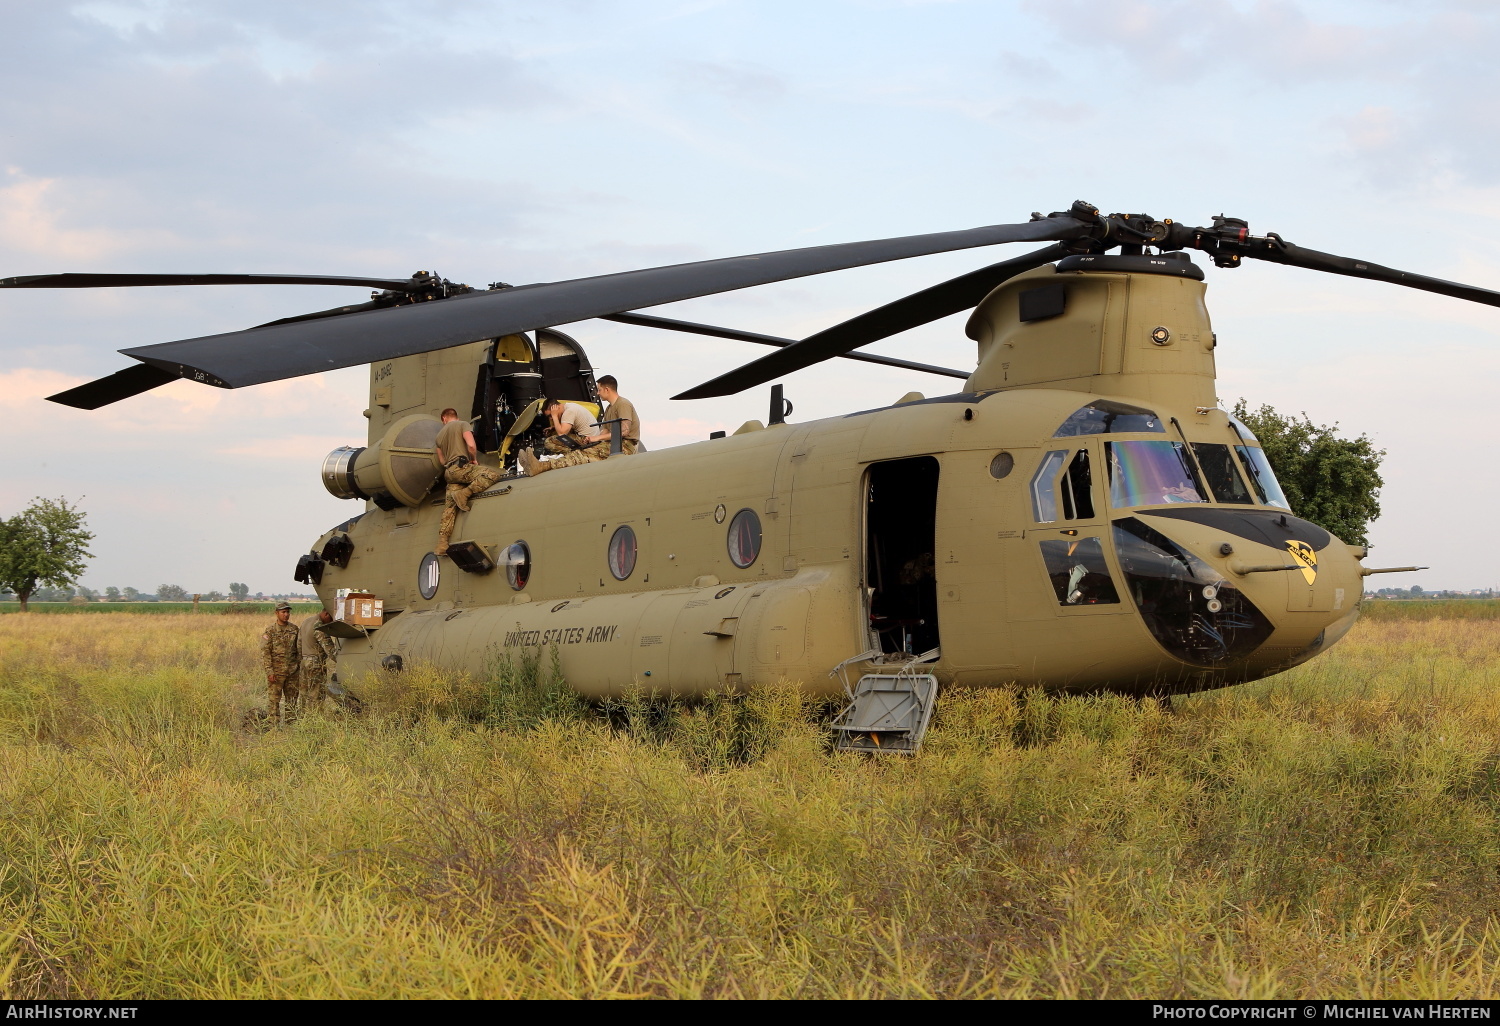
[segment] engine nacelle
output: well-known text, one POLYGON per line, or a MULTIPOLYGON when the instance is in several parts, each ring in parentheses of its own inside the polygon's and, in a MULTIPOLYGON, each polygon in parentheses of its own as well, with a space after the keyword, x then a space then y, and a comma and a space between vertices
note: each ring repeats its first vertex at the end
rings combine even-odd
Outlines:
POLYGON ((390 509, 400 505, 415 507, 422 503, 438 479, 440 471, 433 458, 433 445, 443 424, 438 418, 425 414, 414 414, 396 421, 377 444, 366 448, 340 447, 326 456, 320 473, 325 487, 336 498, 362 498, 374 500, 381 508, 390 509))

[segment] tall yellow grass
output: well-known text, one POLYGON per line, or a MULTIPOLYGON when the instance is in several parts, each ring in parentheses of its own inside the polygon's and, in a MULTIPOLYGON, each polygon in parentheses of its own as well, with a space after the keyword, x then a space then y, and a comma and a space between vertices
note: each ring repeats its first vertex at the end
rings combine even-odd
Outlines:
POLYGON ((1054 700, 1005 692, 947 692, 923 753, 911 760, 831 756, 816 715, 789 686, 688 707, 632 700, 602 711, 575 702, 543 665, 512 666, 484 681, 418 671, 365 684, 366 716, 311 715, 286 731, 248 735, 237 724, 256 700, 255 618, 121 614, 107 617, 0 616, 0 995, 7 997, 987 996, 1496 997, 1500 950, 1500 703, 1495 625, 1486 620, 1367 621, 1329 655, 1275 680, 1178 701, 1175 711, 1109 697, 1054 700))

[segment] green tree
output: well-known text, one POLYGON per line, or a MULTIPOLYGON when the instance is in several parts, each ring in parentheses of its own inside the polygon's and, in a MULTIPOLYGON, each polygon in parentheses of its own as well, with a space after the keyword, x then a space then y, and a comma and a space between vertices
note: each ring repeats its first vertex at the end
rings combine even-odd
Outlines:
POLYGON ((186 601, 190 596, 181 586, 173 584, 160 584, 156 593, 159 600, 164 601, 186 601))
POLYGON ((123 589, 124 600, 133 602, 138 600, 140 593, 137 589, 128 586, 123 589))
POLYGON ((248 584, 231 582, 229 588, 232 599, 237 602, 243 602, 247 600, 249 592, 248 584))
POLYGON ((1233 414, 1256 434, 1295 514, 1329 530, 1345 542, 1367 545, 1367 526, 1381 514, 1378 498, 1383 481, 1377 469, 1385 454, 1365 434, 1353 439, 1337 435, 1337 425, 1315 425, 1304 412, 1300 418, 1284 416, 1266 404, 1251 412, 1243 398, 1235 406, 1233 414))
POLYGON ((119 601, 121 597, 121 593, 119 588, 115 586, 110 586, 105 589, 105 601, 119 601))
POLYGON ((92 555, 85 546, 95 537, 86 528, 85 514, 65 499, 54 500, 38 498, 22 512, 0 523, 0 585, 16 593, 23 612, 27 611, 29 600, 38 587, 67 588, 84 571, 87 559, 92 555))

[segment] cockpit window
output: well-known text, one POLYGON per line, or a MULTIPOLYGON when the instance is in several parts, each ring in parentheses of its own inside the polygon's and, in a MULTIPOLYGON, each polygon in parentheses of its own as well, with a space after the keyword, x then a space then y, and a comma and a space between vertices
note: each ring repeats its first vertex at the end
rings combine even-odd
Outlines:
POLYGON ((1055 433, 1054 437, 1061 437, 1130 432, 1149 432, 1164 433, 1164 428, 1154 411, 1108 400, 1100 400, 1083 407, 1068 417, 1055 433))
POLYGON ((1235 448, 1249 471, 1254 488, 1262 504, 1279 507, 1290 511, 1291 507, 1262 449, 1257 446, 1236 446, 1235 448))
POLYGON ((1117 508, 1134 506, 1189 502, 1200 503, 1209 501, 1184 443, 1169 441, 1120 441, 1105 443, 1112 505, 1117 508))
POLYGON ((1064 450, 1047 452, 1030 482, 1034 519, 1039 523, 1049 523, 1058 520, 1058 504, 1054 485, 1056 477, 1067 454, 1064 450))
POLYGON ((1059 495, 1061 499, 1060 510, 1062 520, 1089 520, 1094 518, 1091 465, 1088 449, 1080 448, 1073 455, 1065 472, 1061 472, 1063 463, 1069 456, 1068 450, 1051 451, 1045 455, 1030 483, 1034 517, 1038 523, 1049 523, 1059 520, 1059 495))
POLYGON ((1231 416, 1228 419, 1234 430, 1243 441, 1252 442, 1257 442, 1258 439, 1251 429, 1241 421, 1231 416))
POLYGON ((1227 445, 1214 443, 1192 443, 1193 453, 1196 457, 1205 480, 1214 498, 1221 503, 1250 504, 1254 501, 1239 472, 1227 445))
POLYGON ((1085 538, 1074 540, 1045 540, 1040 542, 1041 553, 1060 605, 1112 604, 1120 601, 1103 552, 1101 540, 1097 538, 1085 538))

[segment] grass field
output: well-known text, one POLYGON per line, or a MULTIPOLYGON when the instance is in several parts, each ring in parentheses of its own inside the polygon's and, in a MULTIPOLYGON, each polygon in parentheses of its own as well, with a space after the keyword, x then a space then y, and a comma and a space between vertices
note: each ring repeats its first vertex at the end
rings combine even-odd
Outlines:
MULTIPOLYGON (((110 602, 96 601, 76 605, 68 602, 43 602, 33 601, 28 604, 28 612, 36 613, 71 614, 82 613, 139 614, 190 613, 194 611, 193 602, 110 602)), ((226 613, 230 614, 255 613, 270 616, 277 604, 273 601, 237 603, 201 601, 197 613, 226 613)), ((304 615, 315 611, 321 606, 314 602, 293 602, 293 616, 304 615)), ((0 601, 0 614, 20 612, 20 603, 0 601)))
POLYGON ((1500 705, 1496 625, 1485 619, 1368 619, 1327 656, 1271 681, 1178 701, 1175 711, 1108 697, 1053 700, 1004 692, 946 692, 924 751, 912 760, 832 756, 811 710, 788 688, 671 710, 636 700, 603 712, 576 703, 542 667, 508 667, 486 682, 416 671, 359 688, 370 709, 355 721, 316 714, 277 734, 243 734, 238 720, 258 698, 253 643, 263 616, 123 615, 103 617, 0 617, 0 989, 9 998, 380 996, 1004 996, 1495 997, 1500 990, 1500 705))

